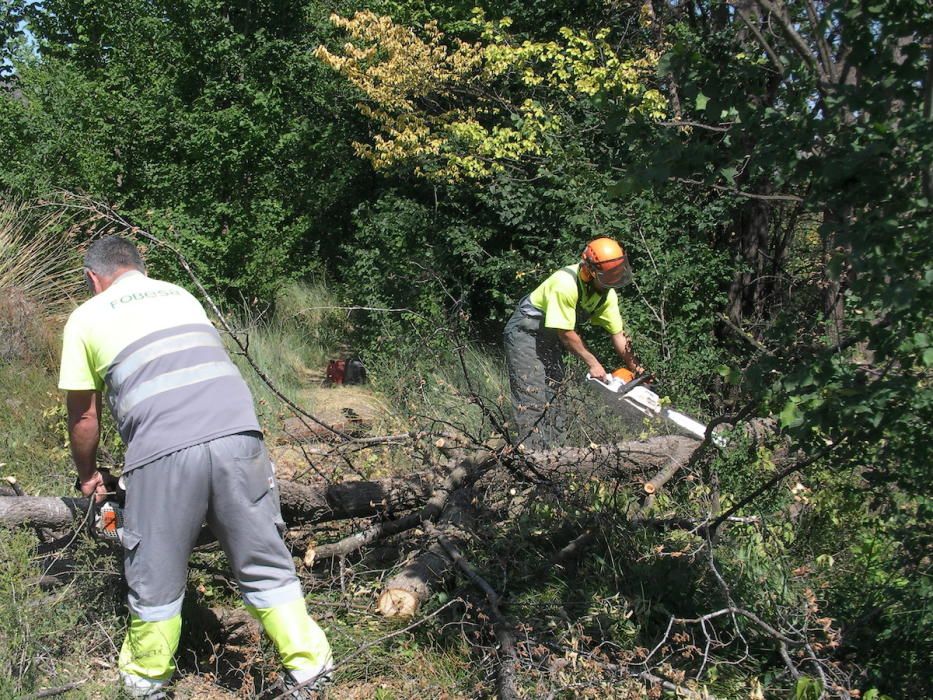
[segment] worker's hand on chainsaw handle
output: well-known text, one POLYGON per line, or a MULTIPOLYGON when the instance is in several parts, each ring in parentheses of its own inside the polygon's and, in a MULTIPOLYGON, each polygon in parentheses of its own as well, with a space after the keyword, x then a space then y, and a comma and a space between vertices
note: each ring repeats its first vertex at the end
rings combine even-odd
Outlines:
POLYGON ((605 381, 607 374, 603 366, 583 342, 579 335, 573 330, 567 330, 559 329, 557 332, 559 338, 564 347, 582 360, 587 366, 591 377, 601 381, 605 381))
MULTIPOLYGON (((109 492, 113 491, 108 484, 104 474, 100 470, 95 470, 88 480, 83 481, 79 481, 79 487, 82 494, 86 497, 95 496, 96 503, 101 503, 106 499, 109 492)), ((114 479, 108 472, 109 479, 114 479)))

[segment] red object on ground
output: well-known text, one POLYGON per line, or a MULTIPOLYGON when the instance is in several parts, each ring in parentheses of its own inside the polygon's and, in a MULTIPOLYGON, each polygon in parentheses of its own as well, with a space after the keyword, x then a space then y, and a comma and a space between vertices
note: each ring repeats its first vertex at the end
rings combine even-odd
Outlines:
POLYGON ((346 360, 330 360, 327 367, 326 374, 326 378, 329 383, 336 384, 343 384, 346 366, 346 360))

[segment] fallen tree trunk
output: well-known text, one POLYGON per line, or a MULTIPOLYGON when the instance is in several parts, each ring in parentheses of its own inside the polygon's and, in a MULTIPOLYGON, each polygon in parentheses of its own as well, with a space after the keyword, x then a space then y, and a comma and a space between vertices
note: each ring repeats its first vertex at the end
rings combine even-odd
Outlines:
MULTIPOLYGON (((420 473, 408 477, 366 481, 354 481, 332 484, 305 484, 283 480, 278 481, 283 517, 289 524, 312 524, 410 510, 428 504, 438 482, 438 476, 420 473)), ((527 459, 548 477, 557 481, 570 476, 587 478, 595 476, 614 477, 635 472, 650 472, 668 465, 672 459, 683 462, 700 443, 694 439, 677 436, 661 436, 645 441, 634 441, 588 448, 567 448, 512 456, 513 460, 527 459)), ((89 501, 85 498, 12 496, 0 498, 0 525, 10 526, 25 525, 52 528, 69 528, 77 516, 86 513, 89 501)), ((470 470, 480 466, 480 473, 488 469, 490 461, 468 460, 470 470)), ((433 504, 433 520, 443 503, 433 504)), ((480 455, 489 451, 484 448, 474 451, 480 455)))
POLYGON ((651 438, 645 441, 628 441, 614 444, 596 445, 585 448, 562 448, 544 451, 532 451, 522 455, 531 462, 547 477, 556 478, 573 475, 586 477, 591 476, 617 476, 623 473, 650 472, 667 467, 673 460, 683 463, 701 442, 691 437, 667 435, 651 438))
POLYGON ((417 474, 410 477, 372 481, 354 481, 331 484, 305 484, 283 480, 278 481, 283 518, 290 524, 305 523, 317 523, 357 517, 368 517, 379 513, 417 508, 432 494, 434 478, 429 475, 417 474))
POLYGON ((57 529, 71 527, 76 518, 84 517, 89 507, 89 498, 57 497, 39 497, 19 496, 0 498, 0 525, 7 526, 27 525, 57 529))
MULTIPOLYGON (((435 584, 447 577, 454 563, 441 544, 435 541, 414 557, 394 576, 387 580, 377 600, 377 609, 382 615, 392 618, 406 618, 416 614, 422 603, 430 597, 435 584)), ((469 489, 461 489, 454 492, 438 518, 437 530, 458 545, 466 539, 466 529, 475 517, 472 506, 472 495, 469 489)))
MULTIPOLYGON (((416 475, 409 478, 308 485, 284 480, 278 482, 283 516, 288 523, 318 523, 357 517, 367 517, 380 513, 419 507, 432 493, 432 481, 427 475, 416 475)), ((18 496, 0 498, 0 525, 12 526, 21 525, 54 528, 70 527, 76 516, 86 513, 89 503, 87 498, 18 496)))
POLYGON ((309 567, 317 560, 347 555, 379 540, 411 529, 428 520, 432 520, 441 514, 451 494, 457 489, 476 480, 489 466, 488 462, 474 462, 470 460, 465 461, 456 467, 433 493, 421 510, 398 519, 376 523, 367 529, 349 536, 337 542, 323 545, 316 548, 309 548, 305 555, 305 565, 309 567))

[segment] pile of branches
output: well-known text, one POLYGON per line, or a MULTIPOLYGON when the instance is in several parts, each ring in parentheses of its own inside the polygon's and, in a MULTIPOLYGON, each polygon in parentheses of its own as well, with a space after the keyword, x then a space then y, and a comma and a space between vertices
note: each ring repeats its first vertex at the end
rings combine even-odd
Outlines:
MULTIPOLYGON (((490 678, 498 698, 520 698, 525 673, 554 673, 572 656, 608 682, 645 684, 684 697, 711 697, 701 684, 711 663, 727 655, 739 663, 762 650, 780 658, 790 683, 805 677, 819 678, 819 696, 850 697, 851 680, 833 655, 832 631, 812 613, 771 621, 740 604, 717 567, 716 546, 727 527, 756 526, 757 518, 739 516, 741 509, 822 455, 804 461, 786 452, 774 454, 777 467, 771 476, 727 509, 720 509, 716 478, 708 470, 712 431, 719 423, 731 423, 752 441, 775 430, 770 422, 723 418, 712 422, 705 441, 676 435, 534 452, 523 450, 494 406, 473 391, 463 362, 468 401, 480 410, 492 439, 469 435, 447 421, 429 420, 420 430, 395 435, 359 437, 319 420, 281 394, 249 354, 248 343, 226 320, 178 251, 173 251, 245 359, 312 435, 329 434, 331 443, 305 448, 310 479, 278 481, 283 516, 291 531, 288 543, 310 573, 346 563, 390 542, 396 557, 384 563, 375 608, 383 617, 411 619, 410 628, 437 614, 423 615, 423 605, 437 592, 452 590, 457 581, 474 593, 464 609, 472 615, 478 654, 494 669, 490 678), (568 570, 607 540, 607 529, 621 527, 637 531, 684 531, 698 544, 687 556, 704 565, 719 591, 709 612, 691 618, 671 615, 665 629, 652 644, 633 653, 595 639, 570 651, 513 615, 504 582, 543 579, 556 570, 568 570), (495 531, 504 532, 517 512, 543 500, 562 505, 578 502, 584 515, 537 537, 545 543, 539 562, 522 561, 520 573, 504 562, 493 586, 488 570, 469 559, 495 531), (657 517, 653 506, 663 490, 682 478, 710 484, 711 496, 703 517, 657 517), (400 477, 367 479, 353 459, 374 448, 400 450, 413 469, 400 477), (626 497, 625 505, 601 510, 580 500, 587 483, 626 497), (337 462, 354 477, 337 479, 327 465, 337 462), (319 534, 324 526, 338 534, 321 544, 319 534)), ((27 496, 13 483, 0 488, 0 526, 29 526, 41 534, 40 550, 49 555, 74 543, 77 530, 92 522, 94 506, 85 498, 27 496)), ((70 205, 91 215, 103 229, 129 232, 156 245, 166 245, 110 209, 81 198, 71 198, 70 205)), ((208 547, 213 538, 206 530, 201 542, 208 547)), ((48 575, 47 586, 59 582, 55 575, 48 575)))
MULTIPOLYGON (((689 697, 701 697, 697 686, 671 664, 689 651, 698 658, 693 675, 699 679, 712 655, 735 643, 750 647, 749 635, 769 641, 794 678, 807 674, 821 677, 825 689, 847 687, 835 664, 815 653, 826 629, 791 629, 766 621, 737 603, 716 568, 713 546, 725 525, 756 520, 714 512, 706 519, 648 517, 653 502, 672 479, 693 477, 709 443, 672 435, 606 445, 526 452, 500 440, 498 445, 476 444, 461 434, 422 431, 405 435, 348 439, 309 454, 316 476, 310 481, 278 481, 283 516, 292 531, 288 542, 310 573, 351 559, 387 542, 394 542, 398 559, 385 563, 381 589, 375 600, 376 611, 387 618, 409 618, 417 623, 423 603, 460 580, 477 593, 471 604, 475 625, 483 630, 482 656, 493 659, 496 694, 501 698, 519 698, 522 672, 548 669, 567 652, 547 640, 531 637, 528 626, 508 615, 508 602, 466 555, 531 500, 571 501, 583 483, 601 483, 641 495, 621 515, 632 528, 689 531, 703 543, 692 556, 704 559, 721 586, 725 605, 696 618, 671 617, 664 635, 638 659, 608 652, 598 642, 584 652, 590 668, 610 679, 633 679, 689 697), (346 466, 349 455, 387 444, 400 447, 427 468, 408 475, 381 479, 328 480, 320 466, 338 457, 346 466), (320 545, 314 533, 327 525, 344 534, 320 545)), ((0 491, 0 526, 31 526, 44 538, 40 548, 46 555, 75 541, 75 529, 92 522, 93 505, 85 498, 25 496, 13 482, 0 491)), ((599 543, 602 530, 599 518, 593 517, 542 535, 549 553, 537 564, 538 575, 544 577, 556 568, 569 567, 599 543)), ((63 581, 60 571, 43 583, 52 586, 63 581)), ((209 547, 213 536, 205 529, 201 543, 209 547)))

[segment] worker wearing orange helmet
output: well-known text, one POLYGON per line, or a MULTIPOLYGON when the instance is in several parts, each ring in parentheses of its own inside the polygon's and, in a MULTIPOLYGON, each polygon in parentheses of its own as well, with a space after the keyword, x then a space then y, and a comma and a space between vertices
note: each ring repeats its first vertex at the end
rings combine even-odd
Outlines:
POLYGON ((516 425, 516 441, 529 449, 543 449, 553 443, 562 433, 557 413, 547 411, 563 378, 563 350, 568 350, 584 361, 592 378, 604 379, 608 372, 585 344, 576 330, 578 323, 587 321, 609 332, 616 351, 626 366, 637 375, 643 372, 634 355, 622 321, 616 290, 629 282, 632 276, 628 258, 619 243, 612 239, 603 237, 591 241, 582 252, 582 262, 559 269, 519 302, 504 331, 504 340, 516 425))

